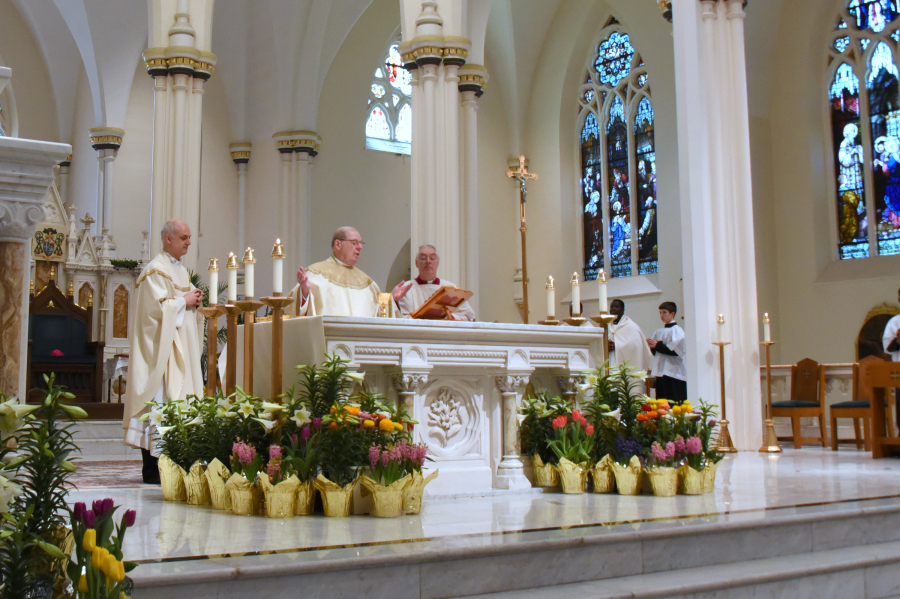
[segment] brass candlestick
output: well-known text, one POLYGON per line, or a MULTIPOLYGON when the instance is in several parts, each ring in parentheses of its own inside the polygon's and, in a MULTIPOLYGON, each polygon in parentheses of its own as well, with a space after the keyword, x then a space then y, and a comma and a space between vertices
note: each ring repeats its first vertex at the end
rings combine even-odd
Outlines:
POLYGON ((273 398, 277 397, 281 394, 282 386, 283 352, 283 323, 284 309, 293 302, 293 298, 276 295, 275 296, 262 298, 262 302, 272 310, 272 343, 271 366, 271 388, 270 393, 273 398))
POLYGON ((218 339, 217 320, 221 313, 216 305, 211 305, 200 310, 207 320, 207 378, 206 391, 207 395, 211 397, 215 396, 217 371, 217 343, 218 339))
POLYGON ((733 445, 728 428, 729 422, 727 419, 726 404, 724 360, 724 348, 731 342, 714 342, 713 345, 719 346, 720 385, 722 412, 722 418, 719 423, 720 427, 716 448, 716 450, 725 453, 736 453, 737 449, 733 445))
POLYGON ((233 304, 217 305, 220 314, 225 315, 227 319, 227 346, 226 361, 225 384, 225 395, 229 396, 235 392, 236 378, 236 361, 237 347, 236 343, 237 323, 238 316, 241 312, 240 308, 233 304))
POLYGON ((765 422, 765 428, 763 444, 758 451, 761 453, 781 453, 782 449, 779 444, 774 426, 774 420, 770 417, 771 411, 771 376, 770 353, 770 346, 776 342, 765 341, 760 344, 765 346, 766 389, 765 422))
POLYGON ((263 302, 255 300, 250 296, 244 300, 235 303, 235 305, 244 315, 244 356, 243 379, 243 388, 246 393, 253 396, 253 367, 254 345, 254 329, 255 315, 256 311, 264 305, 263 302))
POLYGON ((591 320, 603 327, 604 333, 603 351, 606 374, 609 374, 609 326, 616 319, 616 315, 612 315, 605 311, 601 311, 600 314, 591 317, 591 320))

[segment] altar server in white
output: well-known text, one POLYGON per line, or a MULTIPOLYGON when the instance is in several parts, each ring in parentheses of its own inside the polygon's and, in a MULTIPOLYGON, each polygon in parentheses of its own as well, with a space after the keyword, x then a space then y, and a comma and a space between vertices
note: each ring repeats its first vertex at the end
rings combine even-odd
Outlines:
MULTIPOLYGON (((380 288, 369 276, 355 266, 359 259, 364 243, 359 232, 353 227, 341 227, 334 232, 332 242, 332 256, 305 269, 301 266, 296 274, 298 283, 290 293, 295 300, 292 306, 297 316, 314 316, 319 315, 373 317, 378 316, 380 288)), ((394 302, 388 301, 387 306, 388 317, 394 317, 394 302)), ((399 285, 393 291, 394 300, 400 298, 399 285)))
POLYGON ((627 363, 628 367, 640 371, 646 371, 651 367, 652 355, 646 340, 646 336, 638 325, 625 314, 625 303, 618 298, 611 301, 609 309, 611 314, 617 317, 609 326, 609 346, 610 366, 620 366, 627 363))
MULTIPOLYGON (((401 317, 410 318, 410 314, 420 307, 438 290, 443 286, 448 285, 456 287, 455 283, 437 278, 437 271, 440 260, 434 245, 423 245, 418 248, 415 263, 419 274, 414 280, 401 282, 398 286, 400 297, 397 303, 401 317)), ((468 321, 476 321, 476 315, 470 304, 466 301, 452 314, 453 320, 468 321)))
POLYGON ((191 284, 189 274, 181 261, 191 243, 191 231, 185 222, 171 219, 161 229, 163 251, 146 266, 137 280, 134 329, 129 354, 128 377, 125 399, 123 427, 125 431, 124 444, 141 449, 144 459, 143 481, 159 483, 158 472, 156 468, 154 433, 149 422, 139 422, 137 418, 149 409, 145 403, 152 400, 159 402, 175 399, 183 399, 189 395, 204 396, 204 386, 200 361, 202 346, 197 308, 202 302, 202 292, 191 284))
MULTIPOLYGON (((887 324, 883 336, 883 346, 885 351, 892 356, 892 361, 896 362, 900 362, 900 314, 890 319, 887 324)), ((898 301, 900 301, 900 290, 898 290, 898 301)))
POLYGON ((674 302, 666 301, 659 305, 659 314, 664 326, 655 331, 652 338, 647 340, 649 346, 654 356, 652 374, 656 377, 654 385, 657 399, 666 399, 673 403, 680 404, 687 399, 687 394, 685 356, 686 347, 684 330, 675 322, 677 307, 674 302))

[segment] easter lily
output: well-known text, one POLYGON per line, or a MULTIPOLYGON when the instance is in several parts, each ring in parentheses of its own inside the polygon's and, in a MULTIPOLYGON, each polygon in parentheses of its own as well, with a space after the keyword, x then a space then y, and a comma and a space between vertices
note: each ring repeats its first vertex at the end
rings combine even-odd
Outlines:
POLYGON ((310 413, 306 407, 302 407, 301 409, 295 411, 293 417, 291 418, 299 428, 311 422, 310 413))
POLYGON ((603 413, 602 416, 612 418, 616 420, 616 421, 620 421, 621 419, 621 407, 616 410, 611 412, 603 413))
POLYGON ((358 383, 363 383, 365 376, 365 372, 345 372, 345 376, 358 383))

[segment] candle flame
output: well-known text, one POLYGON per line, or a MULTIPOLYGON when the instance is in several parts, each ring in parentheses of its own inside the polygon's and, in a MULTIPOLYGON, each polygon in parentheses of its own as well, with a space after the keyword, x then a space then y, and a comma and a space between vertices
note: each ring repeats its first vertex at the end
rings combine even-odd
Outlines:
POLYGON ((764 313, 764 320, 763 318, 764 323, 768 324, 770 322, 769 315, 768 313, 764 313))
POLYGON ((551 290, 555 289, 553 276, 549 276, 547 282, 545 289, 551 290))
POLYGON ((571 279, 571 285, 576 286, 580 285, 579 277, 577 272, 574 272, 571 279))
POLYGON ((723 314, 719 314, 718 317, 718 323, 720 324, 724 324, 725 322, 724 316, 723 314))
POLYGON ((209 271, 217 271, 219 270, 218 265, 218 258, 210 258, 210 262, 208 268, 209 271))

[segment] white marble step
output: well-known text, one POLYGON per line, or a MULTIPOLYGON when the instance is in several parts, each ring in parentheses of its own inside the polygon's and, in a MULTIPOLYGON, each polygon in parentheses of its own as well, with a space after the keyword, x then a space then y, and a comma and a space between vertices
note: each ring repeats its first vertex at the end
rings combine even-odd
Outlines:
POLYGON ((123 444, 123 429, 120 421, 98 420, 84 420, 76 423, 72 430, 74 441, 81 451, 81 459, 86 461, 117 460, 141 460, 141 451, 123 444))

